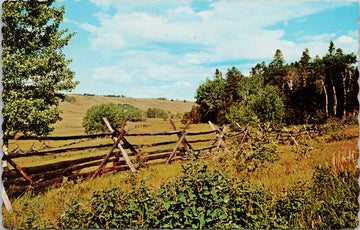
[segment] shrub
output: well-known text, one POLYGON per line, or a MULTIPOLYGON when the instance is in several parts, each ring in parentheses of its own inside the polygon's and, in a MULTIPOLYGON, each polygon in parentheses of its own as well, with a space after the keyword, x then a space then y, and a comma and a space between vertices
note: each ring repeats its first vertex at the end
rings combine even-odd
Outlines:
POLYGON ((153 108, 148 108, 147 113, 147 117, 150 118, 160 118, 167 119, 168 117, 168 116, 167 112, 161 109, 153 108))
POLYGON ((262 206, 264 199, 269 197, 264 196, 262 189, 253 186, 237 178, 230 177, 220 172, 207 172, 206 167, 195 164, 188 164, 183 167, 185 174, 177 177, 177 179, 161 186, 156 190, 148 185, 144 181, 128 190, 124 190, 116 186, 112 188, 94 192, 90 202, 89 209, 75 201, 68 204, 65 213, 59 219, 58 227, 65 228, 198 228, 256 228, 265 227, 264 217, 266 212, 262 206))
POLYGON ((251 185, 247 180, 227 175, 221 171, 209 172, 206 166, 195 163, 183 165, 184 174, 157 188, 153 188, 145 181, 126 190, 116 186, 94 192, 87 205, 80 204, 76 199, 68 203, 64 214, 59 218, 58 227, 63 228, 173 228, 212 229, 217 228, 226 229, 235 228, 239 229, 276 228, 305 228, 328 229, 353 228, 357 226, 359 206, 357 199, 359 194, 359 189, 357 179, 359 175, 357 170, 342 172, 338 174, 332 173, 330 167, 316 167, 314 170, 312 183, 297 182, 282 191, 280 195, 275 196, 260 186, 251 185))
POLYGON ((127 104, 119 104, 118 106, 125 111, 125 116, 131 121, 136 122, 141 121, 145 121, 147 117, 146 112, 135 107, 131 105, 127 104))
POLYGON ((181 120, 181 123, 185 124, 187 123, 190 119, 193 124, 200 123, 201 121, 201 116, 200 107, 198 106, 193 106, 190 112, 185 112, 181 120))
POLYGON ((103 120, 104 116, 110 123, 114 128, 116 128, 120 129, 125 117, 125 114, 123 109, 122 109, 118 106, 112 103, 96 105, 93 106, 88 110, 83 118, 83 120, 82 124, 85 130, 85 133, 93 133, 104 132, 108 130, 108 129, 103 120))
POLYGON ((64 101, 71 103, 75 103, 76 102, 76 98, 72 96, 66 95, 65 96, 64 101))
POLYGON ((359 192, 358 180, 359 174, 358 170, 346 170, 340 173, 332 173, 330 167, 324 167, 316 166, 313 176, 313 186, 314 206, 312 209, 314 223, 313 228, 329 228, 333 229, 354 228, 358 225, 358 220, 359 204, 358 200, 359 192))
POLYGON ((258 133, 252 132, 251 135, 251 139, 239 146, 240 142, 243 138, 236 138, 230 139, 226 142, 230 143, 230 153, 225 152, 223 153, 219 153, 219 156, 217 157, 218 161, 222 167, 226 167, 235 168, 237 172, 242 172, 249 173, 255 171, 255 170, 264 166, 266 162, 273 162, 278 159, 278 152, 276 148, 276 143, 263 133, 259 132, 258 133))

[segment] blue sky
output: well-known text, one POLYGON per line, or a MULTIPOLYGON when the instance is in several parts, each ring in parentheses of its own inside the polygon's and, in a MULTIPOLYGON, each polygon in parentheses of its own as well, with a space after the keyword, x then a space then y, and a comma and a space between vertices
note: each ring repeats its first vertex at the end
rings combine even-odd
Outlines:
POLYGON ((64 50, 66 57, 73 60, 69 67, 75 72, 75 77, 80 83, 72 93, 91 93, 99 95, 114 94, 137 98, 155 98, 164 97, 169 99, 194 100, 195 91, 199 85, 214 74, 216 68, 220 69, 225 77, 228 68, 237 67, 244 75, 248 75, 251 68, 261 61, 270 62, 275 54, 276 49, 281 49, 287 62, 299 60, 305 48, 309 48, 311 57, 324 55, 327 51, 330 41, 334 41, 336 47, 348 52, 358 53, 359 6, 357 2, 346 1, 236 1, 144 0, 109 0, 87 1, 66 0, 57 2, 56 5, 65 5, 66 12, 62 26, 77 33, 64 50))

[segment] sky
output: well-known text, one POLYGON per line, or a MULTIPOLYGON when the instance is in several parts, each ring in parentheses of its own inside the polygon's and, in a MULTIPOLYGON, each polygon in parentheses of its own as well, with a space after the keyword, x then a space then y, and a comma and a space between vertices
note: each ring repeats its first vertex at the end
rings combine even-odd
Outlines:
POLYGON ((66 10, 62 26, 75 34, 63 51, 68 59, 73 59, 69 69, 75 72, 75 80, 80 81, 79 85, 71 93, 89 93, 99 95, 123 95, 134 98, 162 98, 193 101, 197 88, 208 78, 212 78, 216 69, 220 70, 225 77, 227 70, 234 66, 247 76, 252 67, 263 60, 267 64, 272 60, 277 49, 281 50, 287 63, 300 60, 303 51, 308 47, 311 57, 326 55, 330 41, 334 42, 336 48, 342 48, 345 52, 358 54, 359 4, 354 1, 241 1, 227 0, 217 1, 165 0, 79 0, 81 1, 66 0, 56 2, 55 6, 64 5, 66 10))

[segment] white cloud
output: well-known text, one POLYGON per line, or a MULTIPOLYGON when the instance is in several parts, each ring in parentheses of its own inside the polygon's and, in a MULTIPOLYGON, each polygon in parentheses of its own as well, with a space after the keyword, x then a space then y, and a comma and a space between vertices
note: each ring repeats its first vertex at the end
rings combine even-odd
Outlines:
POLYGON ((336 35, 336 33, 323 33, 325 34, 314 35, 312 36, 308 35, 304 35, 298 38, 299 41, 327 41, 333 39, 336 35))
POLYGON ((142 98, 151 98, 164 97, 170 99, 178 99, 179 97, 179 92, 182 92, 184 96, 185 95, 182 99, 193 100, 193 94, 195 90, 190 82, 180 81, 182 82, 177 82, 163 85, 159 85, 153 86, 155 85, 136 86, 129 89, 127 94, 129 97, 142 98))
POLYGON ((131 82, 132 80, 131 76, 124 70, 122 66, 115 65, 113 66, 98 67, 94 69, 94 73, 92 77, 93 79, 100 80, 109 80, 122 83, 127 82, 131 82))
MULTIPOLYGON (((304 3, 300 5, 297 1, 283 2, 277 2, 265 1, 261 2, 241 1, 222 1, 210 3, 209 9, 195 13, 189 2, 183 1, 168 2, 154 1, 149 2, 145 1, 137 1, 126 4, 122 1, 97 1, 93 3, 106 8, 112 7, 116 9, 116 13, 110 14, 105 11, 95 14, 100 23, 100 27, 92 27, 84 23, 81 27, 92 33, 91 48, 110 55, 118 50, 133 49, 145 49, 155 44, 161 48, 161 42, 177 48, 188 56, 191 63, 197 64, 245 58, 271 58, 276 48, 294 48, 295 44, 281 39, 284 34, 284 30, 263 30, 265 26, 272 25, 278 22, 290 20, 294 18, 301 18, 324 9, 333 7, 339 4, 334 2, 316 5, 304 3), (188 46, 203 47, 203 50, 193 50, 188 46)), ((324 34, 316 36, 302 36, 299 41, 317 41, 336 36, 333 34, 324 34)))
POLYGON ((354 38, 358 39, 359 35, 358 33, 360 32, 356 31, 352 31, 352 30, 348 32, 348 35, 352 37, 353 38, 354 38))
POLYGON ((344 35, 342 36, 341 36, 338 38, 336 40, 337 43, 353 43, 355 40, 351 37, 344 35))
POLYGON ((359 45, 358 40, 351 37, 349 36, 343 35, 334 40, 334 43, 336 47, 341 48, 344 52, 349 53, 353 53, 351 52, 357 53, 359 49, 359 45))

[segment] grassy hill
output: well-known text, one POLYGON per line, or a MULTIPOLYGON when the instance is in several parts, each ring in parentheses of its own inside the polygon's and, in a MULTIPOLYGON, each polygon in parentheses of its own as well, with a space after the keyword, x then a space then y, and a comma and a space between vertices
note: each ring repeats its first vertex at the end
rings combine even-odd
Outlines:
POLYGON ((60 103, 60 108, 62 111, 62 116, 63 120, 55 124, 56 129, 53 134, 56 135, 79 134, 83 133, 82 123, 82 119, 88 109, 95 105, 106 103, 125 104, 129 104, 138 108, 145 111, 149 108, 156 108, 164 110, 174 115, 178 114, 182 114, 185 112, 190 111, 195 102, 187 102, 176 100, 173 101, 169 100, 154 99, 140 98, 120 98, 114 97, 94 96, 72 95, 68 95, 72 100, 72 102, 65 101, 60 103))

